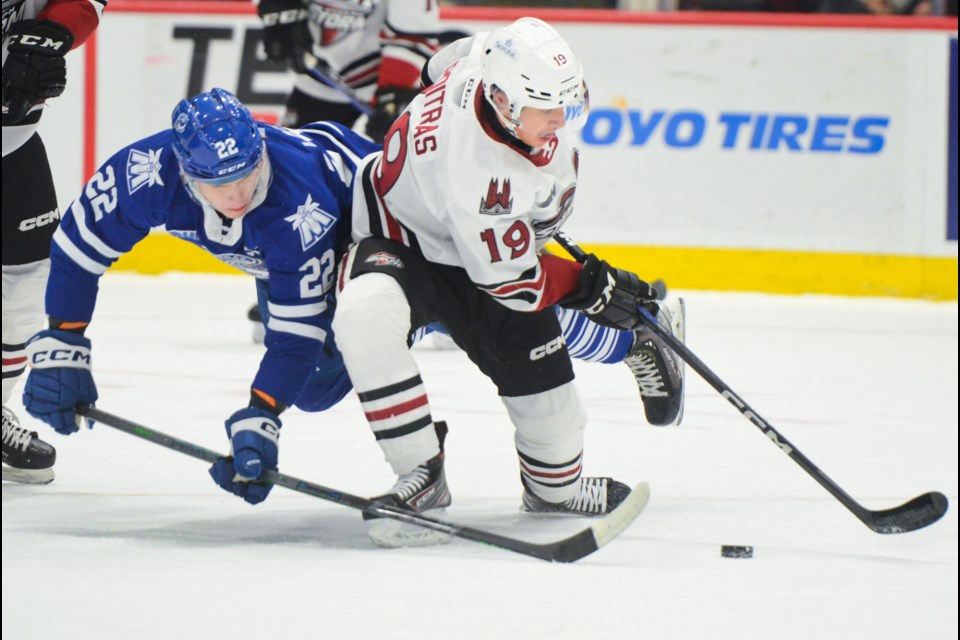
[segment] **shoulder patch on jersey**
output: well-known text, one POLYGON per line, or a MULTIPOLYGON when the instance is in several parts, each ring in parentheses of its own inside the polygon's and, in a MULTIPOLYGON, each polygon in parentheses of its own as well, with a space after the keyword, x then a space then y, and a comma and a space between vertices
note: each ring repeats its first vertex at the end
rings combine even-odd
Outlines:
POLYGON ((291 222, 294 229, 299 232, 302 248, 305 251, 317 243, 336 223, 336 218, 320 208, 319 204, 313 201, 312 195, 308 194, 305 203, 297 208, 296 213, 285 218, 286 221, 291 222))
POLYGON ((164 185, 160 175, 161 165, 160 158, 163 148, 146 150, 146 152, 131 148, 129 151, 126 172, 128 192, 131 195, 144 186, 164 185))
POLYGON ((492 178, 489 183, 487 195, 481 199, 479 210, 479 214, 494 215, 502 215, 511 213, 513 201, 511 194, 510 178, 503 179, 503 186, 501 189, 499 178, 492 178))
POLYGON ((396 256, 390 253, 383 251, 379 251, 368 256, 364 261, 366 263, 371 263, 380 266, 391 266, 400 269, 404 267, 403 262, 396 256))
POLYGON ((551 219, 532 222, 537 239, 551 238, 562 225, 569 217, 573 210, 573 205, 576 188, 575 184, 566 189, 560 197, 557 207, 557 214, 551 219))

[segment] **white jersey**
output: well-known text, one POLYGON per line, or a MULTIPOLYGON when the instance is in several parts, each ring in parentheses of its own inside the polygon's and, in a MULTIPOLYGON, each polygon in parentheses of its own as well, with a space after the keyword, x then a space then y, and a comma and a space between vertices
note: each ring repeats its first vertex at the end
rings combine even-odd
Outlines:
POLYGON ((518 141, 500 125, 481 91, 480 55, 484 34, 475 36, 466 56, 450 64, 433 85, 422 91, 389 131, 383 151, 366 159, 354 198, 353 240, 371 236, 386 237, 412 247, 431 262, 464 268, 474 284, 513 310, 532 311, 543 307, 547 278, 537 253, 572 212, 577 177, 578 151, 562 138, 556 138, 540 149, 532 150, 518 141))
MULTIPOLYGON (((332 69, 364 100, 371 100, 380 75, 395 76, 378 85, 416 87, 421 67, 439 47, 439 11, 437 2, 402 0, 304 0, 309 16, 309 26, 313 39, 312 54, 332 69)), ((349 100, 339 92, 306 74, 297 74, 295 87, 310 96, 329 102, 345 103, 349 100)))

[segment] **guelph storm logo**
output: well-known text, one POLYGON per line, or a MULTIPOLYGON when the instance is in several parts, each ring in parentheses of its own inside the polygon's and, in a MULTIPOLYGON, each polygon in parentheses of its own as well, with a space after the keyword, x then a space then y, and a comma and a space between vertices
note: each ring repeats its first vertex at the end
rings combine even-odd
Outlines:
POLYGON ((509 178, 504 179, 502 189, 500 188, 499 179, 493 177, 490 181, 486 197, 481 199, 479 210, 479 214, 496 215, 510 214, 512 208, 513 200, 511 196, 511 188, 509 178))

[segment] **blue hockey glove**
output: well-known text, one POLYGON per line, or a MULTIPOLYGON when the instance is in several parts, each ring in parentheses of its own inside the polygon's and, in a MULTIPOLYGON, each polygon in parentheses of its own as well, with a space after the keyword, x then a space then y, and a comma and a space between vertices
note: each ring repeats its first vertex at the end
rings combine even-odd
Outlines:
POLYGON ((218 485, 227 491, 242 498, 250 504, 257 504, 265 500, 273 485, 266 482, 255 482, 267 470, 278 471, 278 445, 279 433, 282 423, 276 414, 257 407, 248 407, 234 413, 225 423, 227 434, 231 439, 231 456, 219 459, 210 469, 210 475, 218 485))
MULTIPOLYGON (((29 414, 47 423, 60 433, 71 434, 79 429, 82 418, 74 412, 78 405, 91 405, 97 400, 98 395, 91 371, 91 340, 75 333, 54 329, 39 332, 28 341, 25 348, 30 368, 24 391, 23 403, 29 414)), ((92 421, 88 420, 88 426, 92 428, 92 421)))
POLYGON ((2 67, 2 102, 8 109, 4 124, 16 123, 23 119, 34 105, 46 99, 61 95, 66 85, 66 66, 64 57, 74 43, 74 37, 67 28, 51 20, 19 20, 4 37, 8 42, 8 54, 2 67))

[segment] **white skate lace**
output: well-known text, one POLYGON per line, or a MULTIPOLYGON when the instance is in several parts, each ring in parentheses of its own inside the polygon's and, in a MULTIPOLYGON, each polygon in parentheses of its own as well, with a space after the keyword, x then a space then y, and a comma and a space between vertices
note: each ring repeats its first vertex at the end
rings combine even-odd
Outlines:
POLYGON ((429 470, 424 466, 419 466, 410 472, 399 478, 397 482, 392 488, 389 493, 396 494, 401 500, 405 501, 426 487, 430 478, 429 470))
POLYGON ((624 359, 625 363, 633 373, 639 386, 641 397, 664 397, 669 395, 665 388, 664 380, 657 366, 654 356, 648 352, 644 351, 635 356, 630 356, 624 359))
POLYGON ((11 447, 18 448, 26 452, 33 437, 34 433, 23 428, 16 424, 15 420, 8 415, 8 411, 5 407, 3 410, 2 429, 2 437, 3 443, 11 447))
POLYGON ((607 484, 603 479, 595 478, 582 478, 579 491, 576 496, 566 503, 571 509, 583 513, 604 513, 607 501, 607 484))

